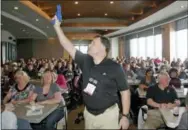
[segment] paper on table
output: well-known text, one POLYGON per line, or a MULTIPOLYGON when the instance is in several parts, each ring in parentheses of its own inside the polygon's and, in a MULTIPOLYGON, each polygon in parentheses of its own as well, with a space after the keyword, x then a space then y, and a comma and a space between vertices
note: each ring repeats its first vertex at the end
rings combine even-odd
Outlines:
POLYGON ((33 109, 33 106, 35 106, 35 109, 40 109, 44 108, 44 106, 37 104, 35 105, 29 105, 25 106, 26 108, 33 109))
POLYGON ((31 110, 27 110, 26 116, 33 116, 42 115, 43 113, 42 109, 37 109, 33 111, 31 110))

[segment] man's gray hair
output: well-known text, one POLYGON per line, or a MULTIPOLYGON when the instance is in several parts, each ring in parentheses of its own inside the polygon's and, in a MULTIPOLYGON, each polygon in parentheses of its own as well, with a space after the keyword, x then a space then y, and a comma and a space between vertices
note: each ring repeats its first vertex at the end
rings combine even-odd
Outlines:
POLYGON ((169 77, 169 74, 167 72, 163 71, 161 71, 158 75, 158 80, 163 76, 169 77))

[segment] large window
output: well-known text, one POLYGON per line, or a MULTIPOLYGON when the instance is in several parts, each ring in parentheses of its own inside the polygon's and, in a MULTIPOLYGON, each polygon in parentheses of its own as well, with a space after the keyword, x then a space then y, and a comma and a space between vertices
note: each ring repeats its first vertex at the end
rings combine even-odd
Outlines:
POLYGON ((154 37, 153 36, 149 36, 146 38, 147 42, 146 40, 147 44, 147 49, 146 47, 147 50, 146 51, 147 55, 146 53, 147 57, 152 57, 153 59, 154 55, 154 51, 155 53, 154 48, 155 48, 154 45, 154 37))
POLYGON ((188 23, 187 25, 188 21, 188 17, 181 19, 176 21, 175 24, 175 31, 171 32, 170 39, 171 40, 170 43, 171 49, 170 47, 171 55, 171 60, 174 59, 180 58, 183 62, 188 56, 188 23))
POLYGON ((130 56, 133 57, 137 57, 138 55, 138 43, 136 37, 135 39, 131 39, 130 42, 130 48, 131 52, 130 50, 130 56))
POLYGON ((177 37, 176 44, 176 51, 177 57, 175 58, 179 58, 184 61, 188 56, 188 48, 187 50, 188 46, 187 43, 188 45, 188 30, 186 29, 178 31, 176 33, 176 39, 177 37))
POLYGON ((179 58, 183 61, 188 57, 188 29, 182 29, 184 30, 180 30, 175 32, 171 32, 171 42, 170 40, 171 46, 170 50, 171 52, 171 60, 179 58))
POLYGON ((162 35, 160 34, 156 35, 155 36, 155 57, 158 57, 160 60, 162 57, 162 35))
POLYGON ((146 57, 146 38, 145 37, 141 37, 141 39, 140 37, 138 41, 139 41, 138 47, 139 46, 138 52, 138 56, 141 57, 143 57, 144 60, 146 57))
POLYGON ((153 36, 154 35, 144 37, 136 38, 130 40, 130 56, 135 57, 143 57, 145 59, 148 57, 152 58, 156 58, 157 57, 161 59, 162 57, 162 35, 160 34, 158 34, 153 36))
POLYGON ((88 46, 86 45, 75 45, 75 48, 85 54, 87 54, 88 46))
POLYGON ((17 56, 17 54, 16 45, 8 42, 1 42, 1 62, 4 63, 7 61, 12 61, 16 60, 17 56))

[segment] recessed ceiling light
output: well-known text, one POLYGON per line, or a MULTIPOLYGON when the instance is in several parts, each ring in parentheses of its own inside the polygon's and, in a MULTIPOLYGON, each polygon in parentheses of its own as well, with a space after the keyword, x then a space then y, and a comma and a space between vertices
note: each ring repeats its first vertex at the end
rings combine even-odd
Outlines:
POLYGON ((114 1, 110 1, 110 4, 114 4, 114 1))
POLYGON ((105 13, 105 17, 106 16, 109 14, 105 13))
POLYGON ((184 8, 183 4, 181 7, 182 8, 184 8))
POLYGON ((80 13, 76 14, 79 16, 80 16, 80 13))
POLYGON ((36 19, 36 21, 39 21, 39 19, 36 19))
POLYGON ((78 4, 80 2, 76 1, 75 0, 75 4, 78 4))
POLYGON ((16 10, 20 9, 16 6, 13 8, 16 10))

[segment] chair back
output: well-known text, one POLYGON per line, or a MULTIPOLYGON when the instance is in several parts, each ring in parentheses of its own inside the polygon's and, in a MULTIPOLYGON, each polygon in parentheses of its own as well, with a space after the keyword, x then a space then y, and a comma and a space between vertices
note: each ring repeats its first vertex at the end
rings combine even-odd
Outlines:
POLYGON ((66 80, 64 76, 65 75, 59 74, 57 77, 56 83, 58 84, 60 88, 64 89, 68 89, 66 80))
POLYGON ((138 118, 138 129, 143 129, 143 126, 147 118, 147 115, 148 107, 149 106, 145 105, 141 107, 139 111, 138 118))
POLYGON ((81 76, 76 76, 74 79, 74 87, 78 88, 79 84, 78 85, 80 77, 81 76))

